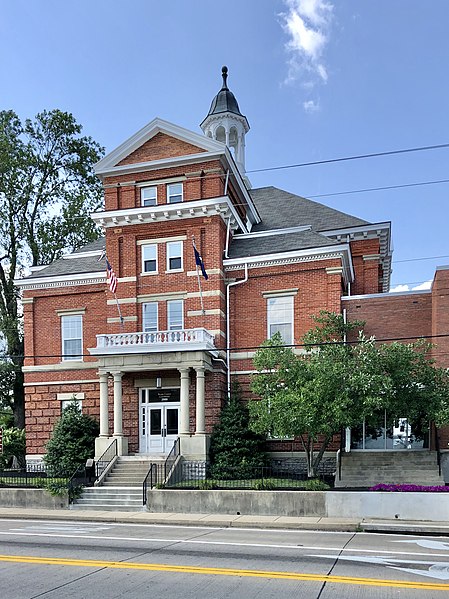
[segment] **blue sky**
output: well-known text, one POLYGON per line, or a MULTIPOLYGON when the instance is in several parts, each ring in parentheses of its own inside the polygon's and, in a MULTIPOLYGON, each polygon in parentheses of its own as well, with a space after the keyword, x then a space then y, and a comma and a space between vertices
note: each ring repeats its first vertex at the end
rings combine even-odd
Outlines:
MULTIPOLYGON (((251 125, 246 147, 247 170, 407 148, 449 143, 449 2, 445 0, 375 0, 227 0, 226 4, 207 0, 0 0, 0 109, 13 109, 24 119, 44 109, 58 108, 72 112, 88 134, 110 151, 157 115, 196 132, 221 84, 221 65, 229 66, 229 85, 251 125)), ((373 222, 391 220, 394 246, 392 286, 407 285, 410 289, 432 278, 436 265, 449 264, 448 223, 448 183, 317 198, 321 202, 373 222), (435 255, 443 258, 420 260, 435 255)), ((306 197, 348 191, 448 179, 449 148, 386 157, 250 174, 253 187, 274 185, 306 197)))

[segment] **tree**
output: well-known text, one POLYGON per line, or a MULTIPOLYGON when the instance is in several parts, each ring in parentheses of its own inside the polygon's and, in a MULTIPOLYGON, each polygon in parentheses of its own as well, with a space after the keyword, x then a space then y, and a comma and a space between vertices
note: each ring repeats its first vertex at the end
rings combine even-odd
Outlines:
POLYGON ((84 466, 87 459, 93 457, 95 439, 99 433, 99 426, 97 421, 92 417, 82 413, 80 408, 76 402, 72 402, 64 410, 61 417, 57 422, 54 428, 51 438, 47 444, 46 448, 47 452, 44 458, 45 464, 52 469, 53 473, 69 475, 74 473, 80 466, 84 466))
POLYGON ((445 417, 444 407, 449 393, 449 377, 446 371, 434 367, 429 357, 429 346, 421 342, 406 344, 377 344, 374 338, 366 339, 361 331, 356 343, 344 344, 345 335, 364 323, 344 323, 342 315, 323 312, 315 320, 319 323, 304 336, 305 353, 297 356, 290 348, 283 347, 281 338, 277 335, 265 342, 253 360, 258 373, 253 377, 252 390, 262 398, 249 404, 253 430, 282 438, 299 438, 306 454, 309 477, 314 477, 321 459, 333 436, 346 427, 353 427, 380 410, 387 410, 391 419, 403 417, 424 422, 434 419, 442 422, 445 417))
POLYGON ((222 409, 219 422, 215 426, 212 433, 209 453, 211 465, 210 476, 217 479, 234 479, 245 478, 253 476, 255 468, 266 465, 267 458, 263 448, 264 438, 249 429, 249 414, 247 406, 241 401, 239 388, 234 387, 230 400, 222 409))
POLYGON ((99 231, 88 215, 101 205, 101 185, 94 175, 92 166, 103 156, 103 149, 89 137, 80 135, 82 128, 71 114, 59 110, 45 111, 38 114, 33 121, 28 119, 23 124, 13 111, 0 111, 0 332, 7 355, 3 359, 13 367, 13 408, 16 426, 24 428, 24 403, 22 370, 23 360, 23 338, 20 315, 20 296, 13 280, 21 275, 26 265, 44 265, 98 237, 99 231))

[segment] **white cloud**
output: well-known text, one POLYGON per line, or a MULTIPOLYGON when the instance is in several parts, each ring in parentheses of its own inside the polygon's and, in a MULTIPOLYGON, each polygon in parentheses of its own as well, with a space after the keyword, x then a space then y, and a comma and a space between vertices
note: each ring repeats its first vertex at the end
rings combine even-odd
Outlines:
POLYGON ((431 289, 432 284, 432 280, 428 280, 430 281, 426 281, 417 286, 413 287, 412 290, 426 290, 431 289))
POLYGON ((323 82, 327 82, 328 77, 327 70, 321 58, 328 39, 333 10, 333 5, 325 0, 284 0, 288 12, 281 14, 282 26, 289 38, 286 44, 286 48, 290 56, 288 63, 289 68, 286 82, 290 83, 296 80, 305 72, 323 82))
POLYGON ((390 289, 390 293, 401 292, 406 291, 410 291, 410 289, 408 285, 404 284, 400 284, 395 287, 391 288, 390 289))
POLYGON ((405 284, 400 284, 395 287, 390 289, 390 293, 398 292, 411 291, 427 290, 431 289, 432 285, 432 280, 429 280, 411 288, 410 287, 409 285, 405 284))
POLYGON ((311 113, 316 112, 320 110, 319 102, 315 102, 314 100, 311 100, 303 102, 303 107, 306 112, 311 113))

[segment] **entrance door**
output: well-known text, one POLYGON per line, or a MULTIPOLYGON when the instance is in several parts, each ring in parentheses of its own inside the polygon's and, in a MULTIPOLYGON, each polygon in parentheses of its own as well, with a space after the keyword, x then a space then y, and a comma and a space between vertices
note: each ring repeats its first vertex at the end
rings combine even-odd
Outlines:
POLYGON ((425 431, 420 431, 419 427, 412 425, 407 418, 400 418, 394 421, 390 420, 385 412, 381 412, 372 416, 357 427, 351 428, 351 449, 374 450, 391 450, 395 451, 428 448, 428 435, 425 431))
POLYGON ((161 392, 149 389, 142 389, 140 401, 140 444, 139 451, 142 453, 160 453, 165 454, 170 451, 178 435, 179 419, 179 413, 180 407, 179 402, 167 401, 171 399, 176 399, 176 390, 165 390, 164 398, 168 398, 166 402, 154 401, 161 398, 161 392), (175 393, 168 393, 174 391, 175 393))

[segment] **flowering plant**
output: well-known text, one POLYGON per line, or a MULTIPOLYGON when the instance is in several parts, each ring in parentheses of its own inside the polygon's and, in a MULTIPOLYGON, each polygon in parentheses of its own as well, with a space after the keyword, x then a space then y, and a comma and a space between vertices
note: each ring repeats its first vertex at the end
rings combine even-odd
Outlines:
POLYGON ((427 486, 411 484, 378 484, 368 489, 371 491, 401 492, 449 492, 449 486, 427 486))

